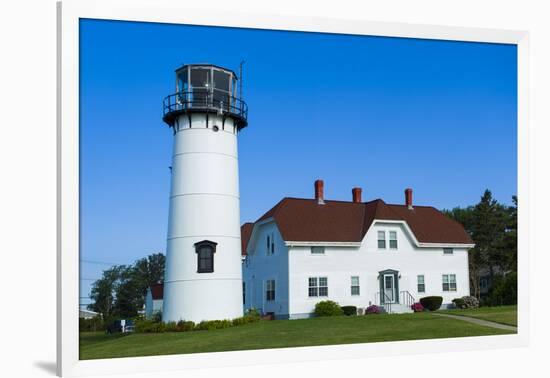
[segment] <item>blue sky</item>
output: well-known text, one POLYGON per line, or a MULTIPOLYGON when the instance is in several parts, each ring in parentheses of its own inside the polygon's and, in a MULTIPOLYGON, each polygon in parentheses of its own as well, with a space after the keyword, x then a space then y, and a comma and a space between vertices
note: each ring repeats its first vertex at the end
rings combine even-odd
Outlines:
POLYGON ((485 188, 489 188, 500 202, 510 203, 517 189, 517 48, 512 45, 290 32, 91 20, 81 20, 80 35, 81 258, 81 296, 87 296, 91 282, 111 263, 128 263, 154 252, 164 252, 167 226, 172 134, 162 120, 162 98, 175 91, 174 69, 182 64, 209 62, 237 70, 241 60, 245 60, 244 97, 249 106, 249 125, 239 136, 239 160, 242 222, 255 220, 283 197, 312 197, 314 179, 324 178, 326 199, 350 200, 352 186, 362 186, 364 200, 381 198, 390 203, 402 203, 404 187, 414 188, 414 203, 444 208, 476 204, 485 188))

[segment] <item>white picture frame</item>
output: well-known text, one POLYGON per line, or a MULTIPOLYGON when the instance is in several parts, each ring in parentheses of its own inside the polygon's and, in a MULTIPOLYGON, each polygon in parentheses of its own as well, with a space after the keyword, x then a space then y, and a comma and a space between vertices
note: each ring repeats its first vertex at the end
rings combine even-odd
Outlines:
POLYGON ((144 1, 112 0, 108 2, 65 1, 58 4, 58 74, 57 113, 58 172, 57 191, 58 208, 57 263, 57 374, 64 376, 75 376, 194 369, 202 367, 225 367, 255 364, 289 363, 303 361, 358 358, 404 354, 462 351, 524 346, 528 344, 529 325, 528 274, 529 243, 527 234, 529 209, 528 142, 528 60, 529 34, 524 31, 484 29, 443 26, 372 22, 348 20, 295 17, 284 17, 273 14, 248 14, 241 12, 220 12, 192 9, 175 0, 158 3, 144 1), (391 342, 228 352, 79 361, 78 315, 79 295, 79 53, 79 22, 80 18, 218 26, 381 36, 516 44, 518 53, 518 197, 522 198, 518 214, 519 227, 518 286, 518 334, 504 336, 391 342))

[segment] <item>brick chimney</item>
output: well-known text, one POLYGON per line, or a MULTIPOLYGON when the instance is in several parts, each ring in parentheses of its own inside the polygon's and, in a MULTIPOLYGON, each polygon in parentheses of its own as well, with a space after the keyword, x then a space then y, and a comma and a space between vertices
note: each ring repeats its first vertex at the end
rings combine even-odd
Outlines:
POLYGON ((352 188, 352 201, 355 203, 361 203, 362 201, 362 189, 359 187, 354 187, 356 188, 352 188))
POLYGON ((316 180, 314 184, 315 192, 315 199, 317 200, 318 204, 324 204, 324 184, 323 180, 319 180, 321 179, 317 180, 316 180))
POLYGON ((413 191, 411 188, 407 188, 406 190, 405 188, 405 203, 408 209, 411 210, 413 209, 413 191))

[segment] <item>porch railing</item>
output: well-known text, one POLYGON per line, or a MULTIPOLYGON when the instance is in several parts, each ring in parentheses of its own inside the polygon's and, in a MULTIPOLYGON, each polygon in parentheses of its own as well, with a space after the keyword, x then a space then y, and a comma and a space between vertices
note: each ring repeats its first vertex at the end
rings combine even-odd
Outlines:
POLYGON ((405 305, 410 308, 415 302, 415 298, 407 291, 400 291, 400 296, 401 302, 404 306, 405 305))
POLYGON ((378 305, 384 308, 388 314, 392 314, 392 304, 393 300, 384 292, 377 292, 376 295, 376 299, 377 305, 378 305), (384 295, 384 303, 381 303, 381 295, 384 295))

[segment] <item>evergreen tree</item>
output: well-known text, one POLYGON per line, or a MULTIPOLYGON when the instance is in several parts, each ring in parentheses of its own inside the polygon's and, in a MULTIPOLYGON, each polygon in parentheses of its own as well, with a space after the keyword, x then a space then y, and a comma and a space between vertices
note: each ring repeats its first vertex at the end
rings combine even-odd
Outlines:
POLYGON ((517 272, 517 197, 513 196, 513 206, 504 206, 493 199, 491 191, 485 190, 478 204, 464 208, 457 207, 451 210, 444 210, 445 214, 463 225, 474 241, 475 247, 469 250, 469 272, 472 296, 480 297, 480 279, 482 275, 488 274, 493 282, 495 275, 501 276, 508 271, 517 272))

